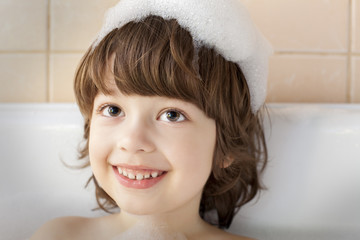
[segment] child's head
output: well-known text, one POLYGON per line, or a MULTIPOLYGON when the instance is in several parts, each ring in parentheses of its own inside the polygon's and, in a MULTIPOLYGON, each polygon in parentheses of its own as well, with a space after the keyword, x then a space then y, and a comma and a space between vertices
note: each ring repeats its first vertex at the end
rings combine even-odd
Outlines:
MULTIPOLYGON (((109 94, 110 78, 115 79, 116 86, 123 95, 160 96, 182 100, 193 104, 207 116, 215 121, 216 131, 216 140, 213 155, 212 170, 203 190, 199 213, 206 220, 216 224, 220 227, 229 227, 234 215, 239 208, 253 198, 261 187, 258 174, 260 168, 266 163, 267 155, 263 131, 259 112, 254 109, 248 83, 238 63, 228 61, 213 48, 204 45, 194 47, 193 36, 174 19, 167 20, 158 16, 150 15, 138 21, 131 21, 125 24, 120 28, 110 31, 95 47, 91 47, 82 60, 77 72, 75 83, 76 100, 85 119, 84 136, 87 143, 81 152, 81 159, 89 156, 89 137, 95 97, 100 93, 109 94), (205 214, 212 210, 217 210, 218 220, 211 219, 205 214)), ((100 207, 105 210, 116 207, 116 203, 100 186, 94 177, 91 177, 96 186, 96 196, 100 207)))

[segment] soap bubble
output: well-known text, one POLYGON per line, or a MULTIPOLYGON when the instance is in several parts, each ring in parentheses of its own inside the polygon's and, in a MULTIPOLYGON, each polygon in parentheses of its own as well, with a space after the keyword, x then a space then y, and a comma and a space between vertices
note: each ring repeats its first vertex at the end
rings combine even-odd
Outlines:
POLYGON ((145 219, 139 221, 133 226, 126 231, 122 233, 111 240, 131 240, 135 239, 150 240, 187 240, 186 236, 182 233, 176 232, 172 230, 166 223, 153 220, 145 218, 145 219))

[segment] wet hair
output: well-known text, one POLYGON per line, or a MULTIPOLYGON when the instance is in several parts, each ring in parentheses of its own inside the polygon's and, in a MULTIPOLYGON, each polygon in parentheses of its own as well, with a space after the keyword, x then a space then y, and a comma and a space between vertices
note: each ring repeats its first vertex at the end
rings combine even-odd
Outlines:
MULTIPOLYGON (((150 16, 138 22, 130 22, 119 29, 113 29, 93 50, 91 46, 81 61, 76 74, 74 87, 77 102, 84 118, 84 137, 85 143, 80 152, 80 158, 88 162, 89 147, 88 142, 94 99, 98 92, 109 94, 105 79, 111 57, 115 54, 113 73, 117 87, 124 94, 136 94, 146 96, 161 96, 179 99, 195 104, 199 108, 209 117, 215 120, 216 126, 216 145, 214 151, 212 169, 210 176, 205 184, 199 210, 200 216, 206 221, 221 228, 228 228, 239 208, 254 198, 262 187, 259 175, 267 163, 267 150, 263 132, 261 111, 255 114, 251 111, 249 88, 240 67, 236 64, 226 60, 213 49, 206 46, 194 47, 192 36, 173 19, 167 20, 157 16, 150 16)), ((93 181, 96 187, 96 197, 99 207, 108 212, 117 207, 115 201, 99 186, 93 174, 88 183, 93 181)))

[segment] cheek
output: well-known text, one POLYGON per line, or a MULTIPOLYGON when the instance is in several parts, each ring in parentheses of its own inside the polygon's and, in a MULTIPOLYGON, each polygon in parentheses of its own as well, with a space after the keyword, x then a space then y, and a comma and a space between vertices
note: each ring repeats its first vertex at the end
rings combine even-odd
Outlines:
POLYGON ((89 156, 91 167, 95 175, 100 172, 102 171, 100 171, 107 163, 107 157, 110 151, 111 143, 108 137, 106 137, 106 136, 102 130, 95 126, 91 127, 89 137, 89 156))
POLYGON ((198 132, 195 131, 185 132, 176 138, 174 139, 169 139, 166 144, 167 144, 167 157, 173 166, 177 169, 181 169, 182 173, 186 173, 188 175, 187 178, 201 178, 206 181, 211 171, 213 159, 213 154, 215 146, 216 138, 216 134, 214 129, 210 128, 209 127, 208 131, 204 131, 198 132))

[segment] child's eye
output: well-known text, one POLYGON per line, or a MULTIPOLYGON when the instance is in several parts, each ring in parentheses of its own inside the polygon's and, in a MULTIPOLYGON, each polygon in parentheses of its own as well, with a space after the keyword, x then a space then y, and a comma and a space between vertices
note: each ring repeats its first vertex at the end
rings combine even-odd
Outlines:
POLYGON ((173 109, 171 109, 166 111, 160 116, 160 120, 164 121, 177 122, 185 121, 187 119, 180 111, 173 109))
POLYGON ((111 105, 108 105, 104 106, 100 108, 100 112, 105 116, 110 117, 118 117, 124 115, 123 111, 118 107, 116 106, 111 105))

